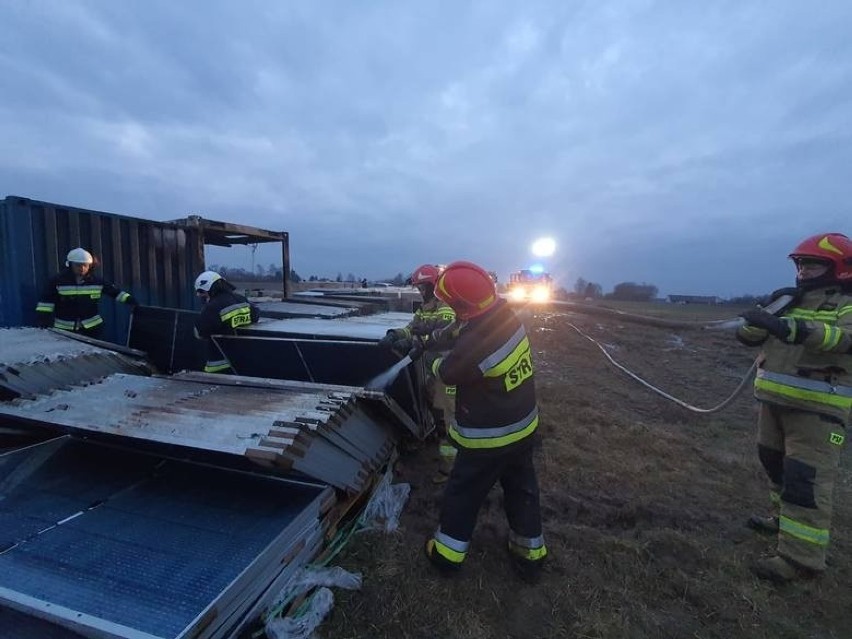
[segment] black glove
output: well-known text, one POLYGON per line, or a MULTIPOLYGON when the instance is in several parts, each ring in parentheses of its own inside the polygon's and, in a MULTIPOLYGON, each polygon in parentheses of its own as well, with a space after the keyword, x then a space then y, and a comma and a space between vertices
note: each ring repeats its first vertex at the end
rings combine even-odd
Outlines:
POLYGON ((430 333, 428 341, 429 350, 440 351, 450 349, 457 335, 455 333, 455 323, 436 329, 430 333))
POLYGON ((789 324, 785 321, 759 308, 755 308, 744 312, 740 315, 749 325, 765 329, 771 334, 781 340, 786 340, 791 332, 789 324))
POLYGON ((138 307, 139 303, 137 299, 131 295, 125 300, 125 304, 127 304, 131 309, 132 310, 138 307))
POLYGON ((396 341, 399 339, 396 329, 391 329, 386 332, 385 336, 378 342, 379 346, 386 349, 391 349, 396 341))
POLYGON ((404 337, 398 339, 393 343, 391 347, 391 351, 399 357, 402 358, 408 354, 412 347, 412 339, 404 337))
POLYGON ((425 350, 424 343, 422 339, 418 337, 414 337, 411 341, 411 347, 408 352, 408 356, 412 361, 416 361, 418 359, 423 355, 425 350))

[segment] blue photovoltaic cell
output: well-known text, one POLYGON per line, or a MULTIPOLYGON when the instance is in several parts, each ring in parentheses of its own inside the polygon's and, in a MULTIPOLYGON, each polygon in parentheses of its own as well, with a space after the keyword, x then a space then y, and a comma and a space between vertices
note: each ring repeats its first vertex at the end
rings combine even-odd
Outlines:
POLYGON ((140 455, 129 455, 119 460, 114 450, 101 447, 86 447, 66 440, 58 442, 48 442, 38 447, 21 450, 0 457, 0 536, 0 552, 55 523, 108 498, 112 494, 145 478, 159 462, 157 458, 140 455))
MULTIPOLYGON (((23 544, 0 556, 0 585, 54 604, 163 637, 175 637, 222 592, 290 524, 312 504, 323 488, 168 461, 141 483, 124 490, 80 516, 23 544)), ((132 480, 122 459, 143 456, 104 448, 113 458, 110 463, 88 469, 89 478, 117 489, 119 476, 132 480)), ((26 482, 31 490, 55 475, 48 462, 43 471, 35 472, 26 482)), ((70 450, 90 447, 71 441, 70 450)))

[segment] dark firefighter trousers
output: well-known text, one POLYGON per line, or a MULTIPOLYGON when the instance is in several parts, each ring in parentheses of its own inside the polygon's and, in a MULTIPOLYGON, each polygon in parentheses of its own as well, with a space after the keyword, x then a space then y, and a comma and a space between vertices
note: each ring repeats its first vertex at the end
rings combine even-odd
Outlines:
POLYGON ((540 540, 532 543, 527 557, 534 560, 543 558, 545 551, 543 546, 538 482, 533 462, 533 447, 531 443, 521 448, 502 453, 496 451, 483 454, 473 453, 463 448, 459 450, 444 493, 440 517, 440 526, 438 536, 447 536, 462 543, 458 560, 459 564, 463 559, 474 529, 479 510, 493 485, 499 481, 504 492, 504 506, 511 533, 508 540, 528 546, 527 540, 540 540))
POLYGON ((760 459, 770 480, 770 497, 779 517, 778 554, 802 566, 819 571, 824 570, 827 551, 832 510, 832 492, 845 436, 845 426, 837 420, 808 411, 790 409, 763 403, 760 407, 758 422, 758 448, 760 459))

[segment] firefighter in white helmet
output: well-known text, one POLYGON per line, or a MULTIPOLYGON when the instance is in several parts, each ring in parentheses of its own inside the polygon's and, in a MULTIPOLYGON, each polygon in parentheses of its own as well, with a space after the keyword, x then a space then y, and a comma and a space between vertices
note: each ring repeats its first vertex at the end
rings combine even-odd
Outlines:
POLYGON ((236 328, 258 322, 259 314, 257 307, 247 301, 245 297, 234 292, 235 287, 215 271, 204 271, 195 280, 195 292, 205 303, 195 327, 196 338, 207 341, 207 360, 203 371, 211 373, 232 373, 231 364, 213 337, 217 335, 236 334, 236 328))
POLYGON ((39 326, 48 327, 69 331, 95 338, 102 338, 104 320, 99 311, 100 300, 104 294, 134 308, 138 305, 136 299, 129 293, 95 275, 93 271, 95 264, 94 258, 89 251, 78 247, 69 251, 66 257, 65 268, 48 280, 36 309, 37 318, 39 326))

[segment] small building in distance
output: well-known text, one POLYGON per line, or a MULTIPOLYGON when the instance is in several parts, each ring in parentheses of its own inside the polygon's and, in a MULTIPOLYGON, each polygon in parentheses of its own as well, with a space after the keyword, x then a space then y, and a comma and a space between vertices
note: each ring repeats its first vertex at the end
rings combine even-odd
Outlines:
POLYGON ((669 295, 668 299, 670 303, 679 304, 720 304, 722 299, 717 296, 691 295, 669 295))

